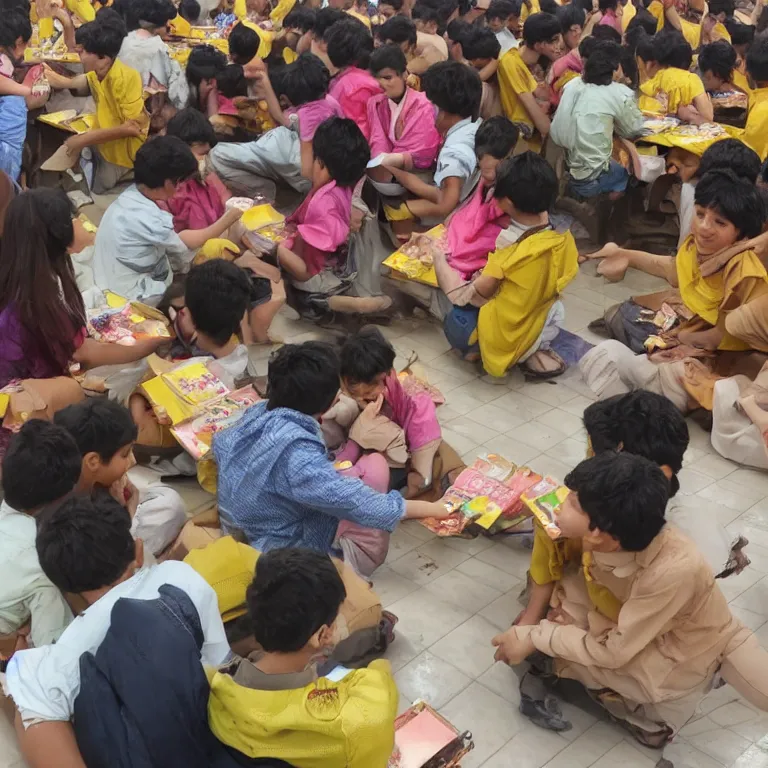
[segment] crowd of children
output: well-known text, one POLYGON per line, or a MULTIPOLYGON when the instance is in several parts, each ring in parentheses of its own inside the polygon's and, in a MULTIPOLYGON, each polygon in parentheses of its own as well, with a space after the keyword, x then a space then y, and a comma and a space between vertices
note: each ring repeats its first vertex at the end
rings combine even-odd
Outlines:
POLYGON ((760 710, 768 710, 768 654, 728 606, 718 582, 748 566, 743 539, 731 540, 712 510, 678 492, 688 433, 684 414, 697 411, 722 455, 768 470, 768 207, 768 45, 760 0, 750 17, 728 0, 491 0, 327 0, 180 0, 0 0, 0 482, 0 652, 4 697, 29 768, 115 765, 132 749, 131 765, 386 766, 393 750, 398 692, 384 654, 397 618, 382 610, 369 581, 388 554, 390 535, 404 519, 441 521, 455 511, 442 497, 465 464, 443 440, 436 389, 395 365, 396 350, 376 325, 415 300, 440 321, 452 350, 499 382, 516 366, 529 378, 552 379, 576 361, 599 401, 584 411, 589 457, 563 479, 570 492, 557 513, 558 540, 534 522, 528 597, 512 628, 488 641, 521 676, 521 711, 543 728, 569 727, 554 700, 576 683, 647 747, 664 747, 720 678, 760 710), (563 292, 589 258, 609 281, 634 268, 668 280, 671 290, 624 301, 592 326, 611 338, 593 348, 566 331, 563 292), (306 318, 344 329, 339 345, 309 340, 272 351, 266 377, 253 377, 249 347, 274 342, 269 327, 286 302, 306 318), (159 481, 135 485, 134 452, 150 473, 195 475, 217 498, 212 519, 188 521, 181 495, 159 481), (130 338, 100 333, 95 317, 125 310, 135 330, 130 338), (392 253, 409 263, 406 270, 381 266, 392 253), (193 448, 181 436, 202 418, 193 448), (163 333, 135 331, 145 320, 163 333), (599 250, 583 247, 584 229, 599 250))

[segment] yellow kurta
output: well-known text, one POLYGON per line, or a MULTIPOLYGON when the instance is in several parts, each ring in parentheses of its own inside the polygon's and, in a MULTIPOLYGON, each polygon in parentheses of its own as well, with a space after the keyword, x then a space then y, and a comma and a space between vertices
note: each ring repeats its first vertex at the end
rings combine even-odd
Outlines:
POLYGON ((243 18, 242 21, 244 25, 254 30, 259 37, 260 42, 257 51, 257 57, 263 60, 268 57, 271 52, 274 33, 263 29, 255 23, 243 18))
POLYGON ((500 280, 501 284, 495 296, 480 309, 478 321, 478 339, 484 368, 492 376, 501 376, 527 352, 540 336, 550 309, 562 291, 578 272, 578 255, 575 242, 570 232, 561 235, 551 229, 533 234, 519 242, 491 253, 483 274, 500 280))
POLYGON ((190 36, 192 28, 190 23, 180 15, 177 14, 169 23, 169 29, 172 34, 177 36, 186 37, 190 36))
POLYGON ((529 126, 532 132, 534 128, 534 124, 527 110, 517 96, 521 93, 533 93, 539 85, 522 58, 518 48, 513 48, 501 56, 497 72, 501 101, 505 116, 512 122, 529 126))
POLYGON ((705 90, 701 79, 693 73, 677 68, 670 67, 660 71, 652 78, 640 86, 641 94, 638 101, 638 106, 642 111, 667 115, 675 115, 679 107, 691 105, 696 97, 704 94, 705 90))
POLYGON ((768 88, 756 88, 749 93, 749 106, 747 120, 743 137, 744 142, 757 152, 763 162, 768 158, 768 88))

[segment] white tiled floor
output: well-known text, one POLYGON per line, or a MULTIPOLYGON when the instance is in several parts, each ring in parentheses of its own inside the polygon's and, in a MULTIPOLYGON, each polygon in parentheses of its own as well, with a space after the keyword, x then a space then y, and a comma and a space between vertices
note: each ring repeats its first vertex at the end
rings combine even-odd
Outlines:
MULTIPOLYGON (((374 584, 385 606, 399 616, 396 639, 388 652, 400 693, 401 710, 417 697, 429 701, 458 727, 473 732, 475 748, 463 762, 463 768, 654 768, 662 753, 637 746, 620 728, 570 706, 563 707, 574 728, 561 736, 536 728, 519 713, 517 678, 507 666, 494 664, 490 639, 508 627, 521 608, 517 600, 528 567, 529 552, 513 545, 485 540, 438 540, 419 524, 408 522, 395 531, 386 565, 375 574, 374 584)), ((580 414, 593 399, 575 370, 551 383, 527 383, 515 372, 502 384, 490 384, 476 368, 454 358, 437 323, 410 318, 381 329, 399 351, 397 365, 405 362, 414 350, 430 380, 441 388, 448 402, 438 410, 445 437, 469 463, 479 452, 491 450, 560 478, 584 457, 586 447, 580 414)), ((721 522, 751 539, 748 551, 752 564, 746 572, 723 583, 723 589, 739 617, 768 645, 768 474, 746 470, 717 456, 706 433, 691 423, 691 445, 681 477, 683 490, 719 503, 721 522)), ((663 755, 677 768, 768 768, 768 714, 753 711, 727 686, 704 698, 697 714, 663 755)), ((594 342, 600 341, 585 326, 608 306, 633 294, 655 290, 659 281, 632 271, 621 285, 608 285, 587 265, 566 291, 567 328, 594 342)), ((280 316, 275 333, 288 342, 326 337, 322 329, 280 316)), ((0 768, 18 768, 22 765, 4 719, 0 716, 0 768)), ((192 508, 208 504, 209 496, 190 485, 183 488, 192 508)), ((265 374, 269 349, 261 348, 253 353, 254 373, 265 374)))

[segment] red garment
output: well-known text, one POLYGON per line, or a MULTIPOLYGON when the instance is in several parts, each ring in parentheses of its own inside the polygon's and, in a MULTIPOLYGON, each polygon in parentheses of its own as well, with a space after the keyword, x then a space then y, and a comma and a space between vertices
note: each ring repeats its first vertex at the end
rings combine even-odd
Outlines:
POLYGON ((174 229, 177 233, 188 229, 195 230, 204 229, 217 221, 225 213, 225 207, 220 194, 214 185, 209 185, 198 179, 189 179, 179 184, 173 197, 166 203, 167 209, 173 216, 174 229))

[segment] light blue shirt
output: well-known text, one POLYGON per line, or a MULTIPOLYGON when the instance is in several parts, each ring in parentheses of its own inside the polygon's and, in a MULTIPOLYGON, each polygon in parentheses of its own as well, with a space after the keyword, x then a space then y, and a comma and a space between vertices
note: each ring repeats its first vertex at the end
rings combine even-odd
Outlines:
POLYGON ((465 199, 475 184, 476 180, 477 160, 475 150, 475 135, 482 121, 478 120, 473 122, 470 118, 466 118, 455 124, 447 133, 443 146, 438 155, 434 181, 435 185, 440 187, 445 179, 455 177, 462 179, 462 184, 461 200, 465 199))

